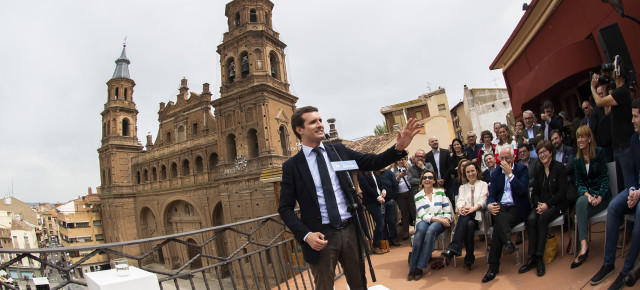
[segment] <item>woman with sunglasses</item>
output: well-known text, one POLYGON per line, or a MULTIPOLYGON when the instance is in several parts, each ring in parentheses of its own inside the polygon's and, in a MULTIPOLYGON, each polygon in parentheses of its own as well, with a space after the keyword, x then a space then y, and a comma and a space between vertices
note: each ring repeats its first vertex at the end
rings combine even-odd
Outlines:
POLYGON ((408 281, 419 280, 422 276, 427 266, 433 250, 437 236, 441 234, 447 228, 451 226, 451 204, 442 188, 433 188, 437 181, 437 175, 433 170, 428 170, 422 173, 420 187, 421 191, 416 194, 414 198, 416 207, 416 227, 409 267, 410 271, 407 277, 408 281))

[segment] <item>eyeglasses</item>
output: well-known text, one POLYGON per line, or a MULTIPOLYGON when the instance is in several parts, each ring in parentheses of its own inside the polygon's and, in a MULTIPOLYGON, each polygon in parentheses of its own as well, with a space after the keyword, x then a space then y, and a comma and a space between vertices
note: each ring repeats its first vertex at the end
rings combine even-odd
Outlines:
POLYGON ((587 110, 591 108, 589 107, 586 107, 582 108, 582 110, 587 110))
POLYGON ((528 120, 532 120, 535 118, 533 117, 526 117, 523 119, 528 120))
POLYGON ((420 158, 424 159, 425 158, 424 154, 423 156, 417 156, 416 154, 415 158, 420 158))
POLYGON ((549 151, 545 149, 543 149, 539 151, 538 154, 538 155, 542 155, 548 153, 549 153, 549 151))
POLYGON ((469 138, 474 138, 477 136, 473 135, 471 136, 467 136, 467 138, 471 139, 469 138))
POLYGON ((432 176, 424 176, 423 175, 422 180, 434 180, 434 177, 432 176))

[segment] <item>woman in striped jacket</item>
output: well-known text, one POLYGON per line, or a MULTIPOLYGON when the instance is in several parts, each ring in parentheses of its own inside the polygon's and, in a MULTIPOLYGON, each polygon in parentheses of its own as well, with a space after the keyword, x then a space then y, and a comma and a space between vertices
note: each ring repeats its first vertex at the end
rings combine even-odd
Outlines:
POLYGON ((427 266, 435 244, 436 238, 439 235, 447 228, 451 226, 452 211, 450 202, 442 188, 433 188, 437 181, 437 174, 431 170, 426 170, 421 177, 420 190, 414 197, 416 209, 416 230, 413 242, 412 254, 410 261, 410 271, 407 278, 409 281, 418 280, 422 277, 423 273, 427 266))

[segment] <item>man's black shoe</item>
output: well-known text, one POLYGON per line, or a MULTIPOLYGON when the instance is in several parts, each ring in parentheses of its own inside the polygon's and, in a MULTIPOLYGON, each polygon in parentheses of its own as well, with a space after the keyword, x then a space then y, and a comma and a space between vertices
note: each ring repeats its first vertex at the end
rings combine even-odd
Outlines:
POLYGON ((599 271, 591 278, 590 282, 592 285, 596 285, 600 283, 608 276, 614 272, 614 266, 612 265, 603 265, 599 271))
POLYGON ((640 263, 630 270, 626 277, 625 276, 624 281, 625 285, 629 286, 630 287, 634 286, 640 275, 640 263))
POLYGON ((537 271, 537 276, 541 277, 542 276, 546 273, 544 262, 541 256, 537 258, 537 263, 536 267, 537 271))
POLYGON ((507 241, 505 244, 504 253, 505 255, 509 255, 515 252, 516 250, 516 248, 515 247, 511 241, 507 241))
POLYGON ((625 276, 620 273, 614 282, 610 285, 608 289, 611 290, 617 290, 622 289, 625 285, 623 281, 625 276))
POLYGON ((446 251, 442 252, 441 256, 448 261, 455 257, 460 255, 457 255, 450 250, 447 249, 446 251))
POLYGON ((518 272, 521 274, 527 272, 532 269, 533 269, 536 264, 536 260, 535 256, 531 256, 525 264, 521 267, 520 268, 518 272))
POLYGON ((483 278, 482 281, 484 283, 492 281, 496 276, 499 272, 499 270, 498 269, 491 266, 490 267, 489 269, 483 278))

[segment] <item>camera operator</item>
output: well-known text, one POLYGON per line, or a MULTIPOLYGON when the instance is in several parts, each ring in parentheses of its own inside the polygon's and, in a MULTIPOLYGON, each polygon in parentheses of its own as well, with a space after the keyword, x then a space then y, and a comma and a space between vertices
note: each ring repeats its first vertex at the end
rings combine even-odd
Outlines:
POLYGON ((613 151, 614 151, 614 159, 618 168, 618 177, 623 176, 624 183, 619 185, 620 188, 633 186, 634 178, 632 171, 633 167, 630 149, 630 138, 634 131, 633 126, 631 121, 632 115, 629 109, 631 106, 631 94, 629 89, 626 85, 627 80, 625 78, 629 70, 625 65, 619 66, 618 61, 613 64, 616 68, 612 76, 614 79, 616 88, 612 93, 603 97, 599 95, 597 90, 600 77, 600 74, 593 74, 591 82, 591 91, 597 106, 602 107, 611 106, 611 123, 610 128, 613 151))

